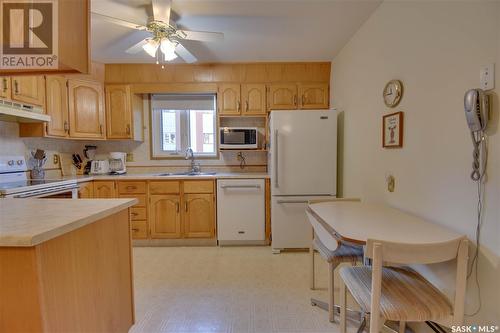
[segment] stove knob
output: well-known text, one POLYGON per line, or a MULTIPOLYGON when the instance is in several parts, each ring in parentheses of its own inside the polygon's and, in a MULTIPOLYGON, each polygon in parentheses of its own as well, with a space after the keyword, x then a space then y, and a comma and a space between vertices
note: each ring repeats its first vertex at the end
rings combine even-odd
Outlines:
POLYGON ((13 166, 15 161, 14 160, 10 160, 7 162, 8 166, 13 166))
POLYGON ((20 166, 24 164, 24 161, 22 160, 17 160, 17 165, 18 165, 20 166))

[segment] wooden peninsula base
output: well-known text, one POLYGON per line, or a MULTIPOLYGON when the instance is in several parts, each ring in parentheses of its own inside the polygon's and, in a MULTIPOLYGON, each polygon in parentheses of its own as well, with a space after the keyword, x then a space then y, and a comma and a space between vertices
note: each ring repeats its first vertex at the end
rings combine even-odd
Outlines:
POLYGON ((18 246, 0 247, 0 332, 127 332, 134 322, 134 311, 129 209, 125 208, 118 212, 36 245, 27 247, 18 246))

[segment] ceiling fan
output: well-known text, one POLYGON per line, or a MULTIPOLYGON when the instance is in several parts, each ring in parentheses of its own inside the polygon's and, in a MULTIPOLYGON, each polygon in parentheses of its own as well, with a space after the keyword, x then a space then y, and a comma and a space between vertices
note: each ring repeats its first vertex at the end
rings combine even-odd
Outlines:
POLYGON ((137 24, 104 14, 92 11, 92 15, 99 17, 109 22, 137 30, 150 32, 150 36, 128 48, 125 52, 131 54, 137 54, 143 50, 152 57, 157 59, 157 64, 163 61, 172 61, 178 56, 188 63, 196 62, 197 58, 190 52, 186 48, 182 43, 185 40, 191 40, 207 42, 224 40, 224 34, 220 32, 216 32, 194 31, 179 29, 176 24, 171 18, 171 6, 172 0, 152 0, 152 10, 153 16, 149 18, 146 25, 137 24), (163 55, 163 59, 161 58, 159 49, 163 55))

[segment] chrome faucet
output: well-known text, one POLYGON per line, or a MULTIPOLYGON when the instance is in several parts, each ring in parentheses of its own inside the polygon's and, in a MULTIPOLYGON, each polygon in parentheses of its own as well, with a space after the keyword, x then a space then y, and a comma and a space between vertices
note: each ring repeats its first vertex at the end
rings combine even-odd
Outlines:
POLYGON ((188 149, 187 147, 185 154, 185 158, 186 160, 190 159, 191 161, 191 171, 189 172, 198 173, 201 171, 200 165, 195 163, 195 159, 193 150, 189 147, 188 149))

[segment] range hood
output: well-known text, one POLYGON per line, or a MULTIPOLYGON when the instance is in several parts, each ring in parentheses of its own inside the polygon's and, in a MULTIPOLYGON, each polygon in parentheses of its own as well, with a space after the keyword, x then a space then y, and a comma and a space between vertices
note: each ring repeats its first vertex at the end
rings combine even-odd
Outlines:
POLYGON ((48 122, 52 119, 50 116, 42 113, 43 111, 40 107, 36 107, 32 106, 9 101, 1 100, 0 98, 0 121, 19 122, 48 122))

